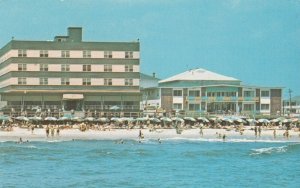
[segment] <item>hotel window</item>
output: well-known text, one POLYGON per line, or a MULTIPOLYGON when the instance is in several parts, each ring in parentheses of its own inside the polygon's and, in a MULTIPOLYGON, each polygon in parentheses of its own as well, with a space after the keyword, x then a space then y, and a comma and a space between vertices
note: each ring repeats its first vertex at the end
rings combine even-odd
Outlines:
POLYGON ((48 64, 40 64, 40 71, 48 71, 48 64))
POLYGON ((189 104, 189 111, 199 111, 200 109, 200 104, 189 104))
POLYGON ((104 51, 104 58, 112 58, 112 51, 104 51))
POLYGON ((104 79, 104 85, 109 86, 113 85, 112 84, 112 79, 104 79))
POLYGON ((84 83, 82 84, 86 86, 91 85, 91 78, 83 78, 82 82, 84 83))
POLYGON ((83 65, 83 71, 88 72, 92 71, 91 70, 91 65, 83 65))
POLYGON ((244 91, 244 97, 254 97, 254 91, 244 91))
POLYGON ((61 67, 61 71, 70 71, 70 65, 68 64, 62 64, 61 67))
POLYGON ((27 57, 27 50, 18 50, 18 57, 27 57))
POLYGON ((19 77, 18 80, 18 85, 26 85, 27 83, 26 82, 26 78, 22 77, 19 77))
POLYGON ((70 83, 69 78, 61 78, 61 85, 70 85, 70 83))
POLYGON ((18 71, 26 71, 27 69, 27 64, 18 64, 18 71))
POLYGON ((84 50, 83 53, 83 58, 91 58, 91 51, 84 50))
POLYGON ((182 95, 182 90, 173 90, 173 96, 176 96, 181 97, 182 95))
POLYGON ((200 91, 198 90, 190 90, 189 92, 189 96, 194 97, 199 97, 200 95, 200 91))
POLYGON ((133 79, 125 79, 125 86, 133 86, 133 79))
POLYGON ((181 110, 182 108, 182 104, 180 103, 174 103, 173 105, 173 109, 177 110, 181 110))
POLYGON ((64 58, 69 58, 70 56, 70 51, 63 51, 65 50, 61 51, 61 57, 64 58))
POLYGON ((133 72, 133 65, 125 65, 125 72, 133 72))
POLYGON ((104 72, 112 72, 112 65, 104 65, 104 72))
POLYGON ((48 51, 46 50, 40 50, 40 57, 48 57, 48 51))
POLYGON ((131 58, 132 60, 133 56, 133 52, 131 51, 126 51, 125 54, 125 58, 131 58))
POLYGON ((268 91, 261 91, 261 97, 269 97, 270 96, 270 92, 268 91))
POLYGON ((244 104, 244 109, 242 110, 247 111, 253 111, 254 109, 254 104, 244 104))
POLYGON ((40 78, 40 85, 48 85, 48 78, 40 78))
POLYGON ((269 110, 270 106, 269 104, 261 104, 261 110, 269 110))

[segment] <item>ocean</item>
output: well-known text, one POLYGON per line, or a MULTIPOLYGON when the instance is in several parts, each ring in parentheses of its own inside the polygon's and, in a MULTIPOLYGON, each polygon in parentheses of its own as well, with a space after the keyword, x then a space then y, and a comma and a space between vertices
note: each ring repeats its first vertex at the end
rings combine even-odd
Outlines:
POLYGON ((98 141, 94 140, 86 141, 81 140, 65 141, 32 142, 21 144, 13 142, 0 142, 0 187, 7 187, 132 187, 300 187, 300 143, 286 142, 278 142, 232 141, 211 141, 180 139, 167 139, 160 143, 156 140, 145 140, 140 143, 135 140, 124 140, 123 144, 117 141, 98 141))

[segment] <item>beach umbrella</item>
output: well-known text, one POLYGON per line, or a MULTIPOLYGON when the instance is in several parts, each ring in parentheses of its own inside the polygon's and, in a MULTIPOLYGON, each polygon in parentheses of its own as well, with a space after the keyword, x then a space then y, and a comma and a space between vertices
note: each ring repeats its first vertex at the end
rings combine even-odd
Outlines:
POLYGON ((102 117, 100 118, 99 118, 96 120, 104 123, 109 121, 108 118, 102 117))
POLYGON ((233 123, 233 120, 229 117, 224 117, 220 119, 222 120, 220 121, 230 122, 228 123, 233 123))
POLYGON ((41 121, 43 119, 40 117, 35 116, 33 117, 28 117, 29 120, 34 121, 41 121))
POLYGON ((83 120, 87 121, 91 121, 89 122, 95 121, 95 118, 91 117, 87 117, 83 120))
POLYGON ((160 123, 162 121, 157 118, 149 118, 150 122, 155 123, 160 123))
POLYGON ((127 122, 125 121, 129 122, 133 122, 135 120, 133 118, 123 117, 121 119, 123 122, 127 122))
POLYGON ((203 117, 198 117, 197 120, 204 122, 209 123, 209 120, 207 118, 203 117))
POLYGON ((232 119, 230 120, 232 120, 239 123, 246 123, 246 121, 239 117, 235 116, 234 116, 230 118, 232 119))
POLYGON ((275 123, 279 122, 280 120, 278 118, 270 120, 270 122, 275 123))
POLYGON ((25 121, 29 121, 29 119, 27 117, 23 116, 19 116, 15 118, 16 120, 25 121))
POLYGON ((80 117, 72 117, 71 120, 74 121, 80 122, 84 120, 80 117))
POLYGON ((123 122, 122 118, 114 117, 113 116, 110 120, 114 122, 119 122, 119 123, 123 122))
POLYGON ((263 119, 258 119, 258 122, 261 123, 269 123, 271 122, 267 119, 265 119, 261 118, 263 119))
POLYGON ((10 116, 5 115, 1 115, 3 116, 0 116, 0 120, 3 121, 10 121, 11 120, 10 116))
POLYGON ((182 119, 189 121, 195 122, 196 121, 195 118, 189 117, 185 117, 182 119))
POLYGON ((254 123, 258 122, 254 119, 246 119, 246 121, 248 121, 250 123, 254 123))
POLYGON ((178 117, 174 117, 173 116, 172 121, 180 122, 184 122, 184 119, 178 117))
POLYGON ((148 120, 148 118, 146 117, 140 117, 135 119, 137 120, 135 121, 138 121, 143 122, 148 120))
POLYGON ((291 121, 295 123, 296 122, 300 122, 300 118, 299 117, 298 118, 294 118, 290 119, 293 120, 291 121))
POLYGON ((283 123, 291 123, 293 121, 290 119, 286 119, 281 122, 283 123))
POLYGON ((58 121, 62 121, 71 120, 71 118, 69 117, 64 116, 60 118, 59 117, 58 121))
POLYGON ((162 117, 160 120, 164 122, 172 122, 172 120, 170 118, 166 117, 162 117))
POLYGON ((53 117, 47 117, 43 120, 50 121, 57 121, 57 118, 53 117))

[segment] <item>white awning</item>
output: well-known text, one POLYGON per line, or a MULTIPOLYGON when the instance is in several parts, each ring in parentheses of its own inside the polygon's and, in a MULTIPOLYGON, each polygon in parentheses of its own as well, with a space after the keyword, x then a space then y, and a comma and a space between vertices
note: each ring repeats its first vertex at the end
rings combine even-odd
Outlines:
POLYGON ((63 100, 79 100, 84 98, 83 94, 63 94, 63 100))

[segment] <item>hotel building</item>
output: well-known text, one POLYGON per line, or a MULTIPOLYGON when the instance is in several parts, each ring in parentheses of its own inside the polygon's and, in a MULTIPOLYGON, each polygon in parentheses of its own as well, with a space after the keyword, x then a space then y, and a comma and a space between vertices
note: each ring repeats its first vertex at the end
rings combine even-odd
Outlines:
POLYGON ((90 112, 94 116, 110 116, 111 114, 125 116, 137 116, 140 110, 140 102, 141 96, 139 87, 140 77, 140 45, 138 41, 132 42, 92 42, 82 41, 82 28, 78 27, 68 27, 68 36, 56 36, 53 41, 33 41, 15 40, 13 39, 0 50, 0 106, 4 114, 9 114, 20 115, 21 112, 33 113, 37 109, 46 110, 54 115, 61 111, 66 113, 71 112, 90 112))
POLYGON ((282 113, 282 87, 263 87, 242 85, 240 80, 219 74, 203 69, 195 69, 184 72, 163 80, 158 81, 158 85, 156 88, 144 86, 143 93, 143 102, 144 106, 154 106, 163 108, 165 112, 183 111, 186 114, 197 116, 204 113, 216 114, 221 113, 234 113, 254 115, 257 114, 273 115, 282 113))

